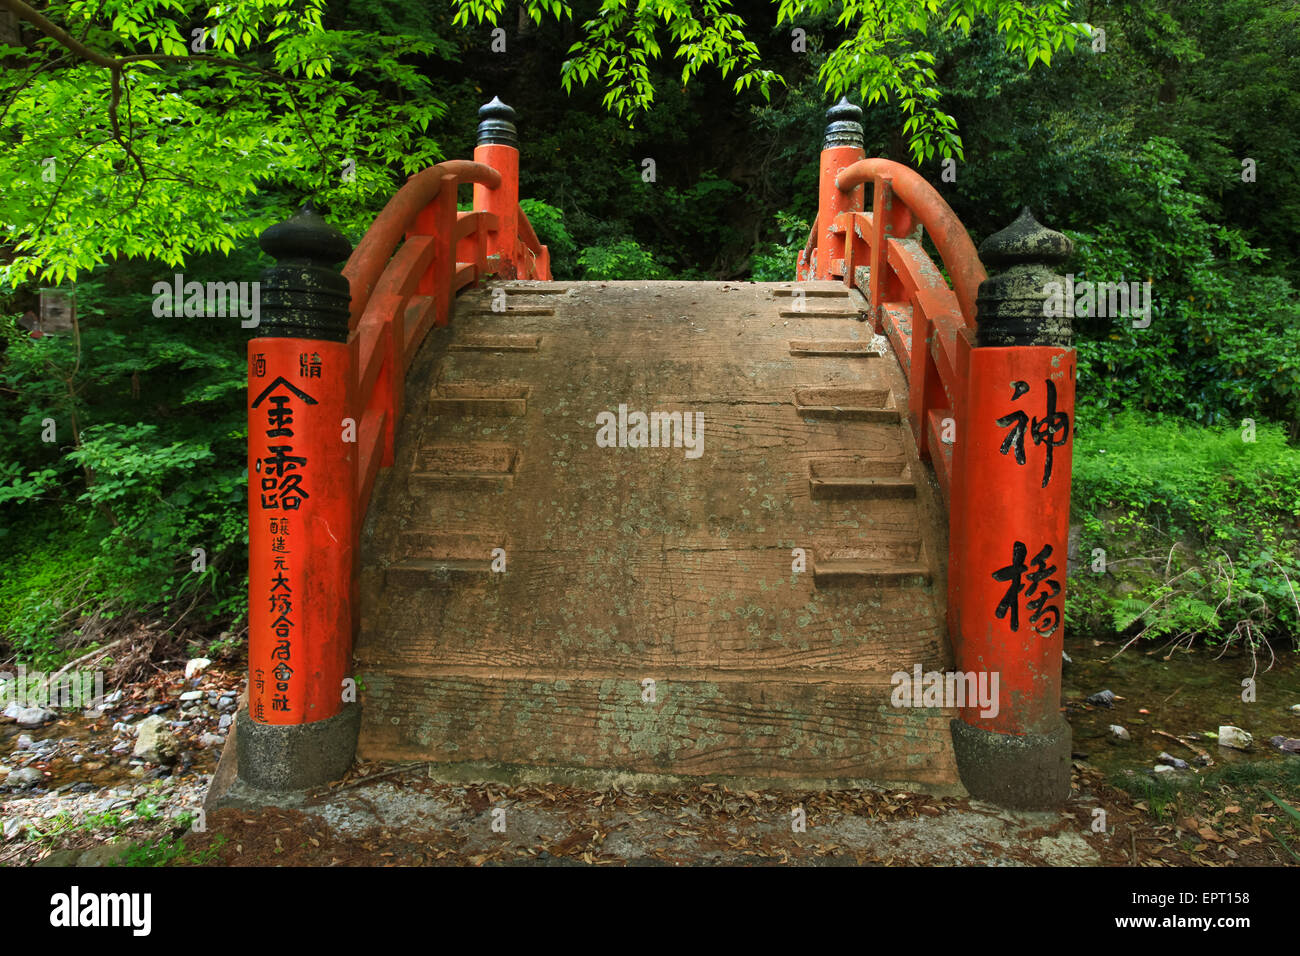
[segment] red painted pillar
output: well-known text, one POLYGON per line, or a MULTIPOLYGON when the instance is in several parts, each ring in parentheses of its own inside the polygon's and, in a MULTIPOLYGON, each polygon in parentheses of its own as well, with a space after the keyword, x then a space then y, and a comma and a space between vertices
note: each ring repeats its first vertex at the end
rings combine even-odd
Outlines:
POLYGON ((1069 317, 1046 317, 1044 305, 1049 283, 1061 280, 1048 265, 1065 261, 1071 250, 1069 239, 1038 224, 1026 209, 1011 227, 989 238, 980 248, 981 259, 993 274, 980 286, 975 347, 968 351, 967 388, 958 419, 954 469, 958 479, 952 503, 953 539, 960 545, 949 572, 956 577, 954 649, 960 671, 985 675, 986 686, 999 688, 993 706, 965 706, 953 723, 954 745, 962 781, 973 796, 1024 810, 1060 805, 1070 793, 1070 730, 1061 713, 1061 676, 1075 398, 1075 364, 1069 317))
POLYGON ((842 213, 863 210, 863 187, 859 186, 848 192, 841 191, 836 185, 836 179, 843 169, 865 158, 861 109, 844 98, 826 111, 828 123, 820 159, 818 210, 815 232, 815 246, 806 267, 810 279, 838 278, 844 275, 845 235, 833 232, 835 218, 842 213))
POLYGON ((474 161, 490 166, 501 174, 501 184, 495 189, 479 184, 473 185, 474 209, 494 214, 498 220, 497 230, 488 236, 487 255, 499 257, 495 272, 500 278, 516 278, 519 273, 516 257, 518 241, 519 159, 515 111, 496 97, 478 110, 480 119, 474 161))
POLYGON ((351 245, 307 204, 296 216, 265 231, 259 243, 278 263, 264 272, 260 292, 260 324, 248 347, 249 606, 249 706, 238 715, 237 743, 240 781, 256 789, 278 791, 305 789, 341 776, 352 763, 360 710, 355 704, 344 705, 344 681, 351 663, 356 441, 347 440, 345 419, 355 414, 354 375, 347 343, 350 294, 347 280, 333 266, 348 256, 351 245))

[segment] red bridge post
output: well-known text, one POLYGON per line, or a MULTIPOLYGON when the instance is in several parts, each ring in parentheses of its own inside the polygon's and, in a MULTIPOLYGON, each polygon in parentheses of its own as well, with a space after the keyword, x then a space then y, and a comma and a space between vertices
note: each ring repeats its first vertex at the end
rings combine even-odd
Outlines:
POLYGON ((980 258, 993 273, 979 286, 974 347, 966 344, 963 361, 968 363, 967 391, 958 415, 953 500, 954 559, 949 574, 956 576, 954 649, 959 671, 999 675, 997 708, 964 707, 951 727, 961 780, 972 795, 1018 809, 1058 807, 1070 793, 1071 733, 1060 711, 1076 367, 1069 317, 1046 317, 1047 283, 1062 280, 1053 270, 1071 254, 1070 240, 1036 223, 1027 207, 1010 227, 988 238, 979 248, 980 258))
POLYGON ((826 111, 827 126, 820 161, 818 210, 809 262, 799 262, 798 278, 822 280, 845 277, 846 235, 835 224, 836 217, 845 212, 863 211, 864 207, 863 187, 859 185, 848 191, 841 191, 835 183, 842 170, 865 158, 861 108, 852 104, 845 97, 826 111))
POLYGON ((496 97, 480 108, 474 160, 496 170, 501 176, 501 184, 494 189, 478 183, 473 186, 474 210, 487 212, 497 217, 498 224, 494 232, 488 234, 487 251, 488 257, 498 256, 498 267, 494 270, 499 278, 510 279, 517 278, 516 246, 518 241, 519 157, 515 110, 496 97))
POLYGON ((349 440, 345 419, 354 413, 354 373, 348 353, 350 284, 333 266, 348 257, 352 247, 342 234, 326 223, 308 203, 297 215, 266 230, 259 245, 278 262, 262 274, 259 336, 248 343, 249 606, 249 704, 237 716, 236 744, 239 781, 258 791, 299 791, 340 777, 352 764, 359 726, 359 705, 344 703, 344 680, 351 666, 353 543, 356 439, 349 440))

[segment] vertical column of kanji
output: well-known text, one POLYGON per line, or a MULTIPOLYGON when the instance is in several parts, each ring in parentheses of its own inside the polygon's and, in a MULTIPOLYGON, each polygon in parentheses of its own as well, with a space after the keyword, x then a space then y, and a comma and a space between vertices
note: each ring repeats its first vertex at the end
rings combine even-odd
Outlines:
POLYGON ((239 778, 261 790, 298 790, 337 778, 352 764, 360 715, 357 706, 343 706, 343 683, 351 662, 355 484, 355 442, 346 441, 344 419, 354 415, 354 374, 348 353, 350 285, 334 266, 350 254, 351 244, 307 203, 297 215, 266 230, 259 245, 278 262, 262 274, 259 336, 249 342, 248 432, 249 516, 249 707, 239 715, 237 735, 239 778))
POLYGON ((841 171, 864 158, 864 138, 861 108, 850 103, 845 97, 826 111, 827 126, 820 161, 818 214, 813 262, 807 264, 811 279, 829 279, 836 273, 836 263, 842 263, 845 257, 845 235, 832 233, 835 217, 844 212, 863 210, 863 190, 860 186, 847 193, 837 189, 836 180, 841 171))
POLYGON ((1072 252, 1069 239, 1036 223, 1027 207, 1010 227, 986 239, 978 252, 992 275, 979 286, 975 347, 970 349, 967 391, 958 419, 955 472, 960 480, 952 502, 954 534, 961 546, 949 574, 956 575, 954 648, 960 671, 988 674, 989 686, 999 689, 992 706, 964 706, 952 727, 961 780, 973 795, 1016 808, 1045 808, 1063 803, 1070 791, 1070 729, 1060 712, 1063 620, 1067 563, 1075 378, 1070 318, 1045 314, 1049 283, 1062 280, 1054 271, 1072 252))
POLYGON ((495 233, 489 236, 487 254, 499 257, 495 272, 501 278, 516 278, 518 273, 515 257, 518 238, 519 163, 518 138, 515 123, 516 115, 513 109, 496 97, 480 108, 474 160, 491 167, 501 174, 501 183, 495 190, 481 184, 474 184, 474 210, 495 213, 499 225, 495 233))

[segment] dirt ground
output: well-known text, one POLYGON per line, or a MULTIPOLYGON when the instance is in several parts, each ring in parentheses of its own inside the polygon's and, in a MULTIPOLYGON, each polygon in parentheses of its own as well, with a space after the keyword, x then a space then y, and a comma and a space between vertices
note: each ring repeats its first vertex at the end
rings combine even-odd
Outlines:
MULTIPOLYGON (((128 686, 101 712, 63 714, 19 746, 17 728, 1 725, 10 766, 39 769, 43 784, 0 794, 0 865, 385 866, 575 865, 1188 866, 1297 865, 1272 830, 1298 845, 1279 808, 1266 798, 1259 783, 1231 785, 1188 771, 1151 778, 1176 776, 1201 786, 1185 792, 1143 788, 1141 771, 1131 772, 1138 785, 1120 789, 1111 775, 1082 759, 1075 763, 1073 796, 1061 812, 1017 814, 967 798, 875 789, 747 789, 700 782, 671 789, 547 784, 455 783, 433 778, 430 765, 357 764, 346 778, 290 808, 226 809, 208 813, 200 833, 188 828, 210 782, 243 672, 233 663, 217 664, 190 680, 178 661, 128 686), (183 752, 171 767, 153 767, 130 755, 134 723, 160 711, 172 721, 183 752)), ((1279 779, 1272 785, 1281 796, 1297 804, 1294 781, 1279 779)))
POLYGON ((346 780, 295 809, 221 810, 209 816, 206 831, 185 837, 189 858, 208 866, 644 865, 979 866, 1213 866, 1280 865, 1290 860, 1266 827, 1274 818, 1265 808, 1228 803, 1221 811, 1189 807, 1182 818, 1156 823, 1144 802, 1104 783, 1101 774, 1087 767, 1075 768, 1075 795, 1063 812, 1014 813, 969 799, 875 790, 741 791, 710 783, 672 791, 592 790, 553 786, 456 785, 431 780, 423 766, 406 769, 362 765, 346 780), (1095 809, 1105 810, 1105 832, 1094 832, 1095 809), (799 810, 807 827, 797 832, 799 810))

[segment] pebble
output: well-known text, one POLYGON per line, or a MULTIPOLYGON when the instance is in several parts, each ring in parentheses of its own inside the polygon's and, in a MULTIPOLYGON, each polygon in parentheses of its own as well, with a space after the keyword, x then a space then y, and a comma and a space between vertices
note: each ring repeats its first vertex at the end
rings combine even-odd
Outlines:
POLYGON ((218 700, 217 707, 219 711, 229 711, 235 709, 237 702, 237 698, 233 696, 223 696, 218 700))
POLYGON ((1167 765, 1175 769, 1184 770, 1189 768, 1187 762, 1179 758, 1173 756, 1165 752, 1161 752, 1157 758, 1160 763, 1167 765))
POLYGON ((226 713, 220 717, 218 724, 218 728, 223 731, 228 730, 234 719, 232 714, 226 713))
POLYGON ((45 782, 45 777, 39 770, 29 767, 12 770, 5 779, 5 784, 11 788, 18 789, 23 789, 37 786, 45 782))
POLYGON ((1166 765, 1161 764, 1154 767, 1154 772, 1159 773, 1174 772, 1174 767, 1166 765))
POLYGON ((1086 698, 1086 703, 1101 706, 1112 707, 1115 699, 1115 694, 1107 688, 1086 698))
POLYGON ((1218 746, 1241 750, 1248 750, 1252 746, 1253 736, 1242 729, 1231 725, 1221 725, 1218 732, 1218 746))
POLYGON ((202 691, 189 691, 179 695, 179 700, 184 702, 191 701, 195 701, 200 699, 204 696, 202 691))
POLYGON ((24 828, 22 821, 11 817, 4 820, 3 827, 3 836, 5 840, 11 840, 21 834, 24 828))
POLYGON ((188 661, 185 668, 185 679, 189 680, 200 674, 212 663, 210 659, 204 658, 196 658, 188 661))
POLYGON ((168 727, 164 718, 154 715, 141 722, 136 742, 133 751, 133 756, 155 764, 171 763, 179 753, 180 743, 168 727))
POLYGON ((56 714, 52 711, 37 707, 35 708, 23 708, 19 710, 16 720, 19 727, 28 728, 38 727, 55 718, 56 714))
POLYGON ((1287 753, 1295 753, 1300 754, 1300 739, 1294 738, 1288 738, 1278 735, 1270 738, 1269 743, 1275 748, 1287 753))
POLYGON ((217 746, 224 746, 226 738, 217 734, 205 733, 200 738, 200 745, 204 747, 217 746))
POLYGON ((1112 724, 1109 728, 1112 735, 1120 740, 1129 741, 1131 738, 1129 731, 1121 725, 1112 724))
POLYGON ((25 750, 29 750, 33 748, 33 738, 29 735, 24 734, 17 737, 16 749, 20 751, 25 750))
POLYGON ((1295 704, 1289 708, 1292 714, 1300 715, 1300 704, 1295 704))

